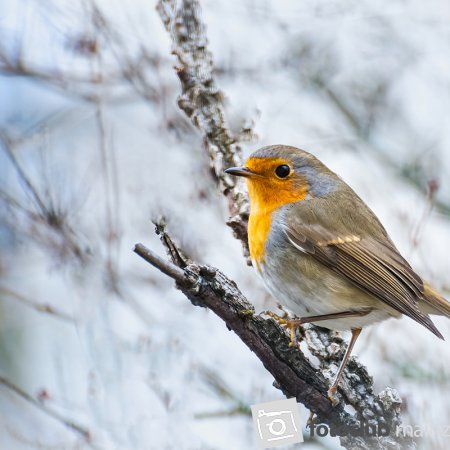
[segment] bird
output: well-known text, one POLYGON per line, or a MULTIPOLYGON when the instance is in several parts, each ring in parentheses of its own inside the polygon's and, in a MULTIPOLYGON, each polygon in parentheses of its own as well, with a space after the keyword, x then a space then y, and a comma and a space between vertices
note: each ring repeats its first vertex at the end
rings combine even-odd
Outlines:
POLYGON ((333 381, 327 393, 333 404, 338 404, 337 388, 355 343, 363 328, 392 317, 397 318, 405 315, 422 325, 440 339, 445 339, 428 315, 435 314, 450 317, 450 303, 416 273, 396 247, 378 218, 349 185, 312 154, 292 146, 270 145, 253 152, 243 166, 226 168, 225 172, 229 175, 246 178, 250 207, 248 226, 248 243, 252 263, 270 294, 295 317, 290 319, 282 318, 273 313, 269 314, 290 330, 290 346, 295 345, 296 330, 303 324, 311 322, 335 331, 351 331, 351 338, 333 381))

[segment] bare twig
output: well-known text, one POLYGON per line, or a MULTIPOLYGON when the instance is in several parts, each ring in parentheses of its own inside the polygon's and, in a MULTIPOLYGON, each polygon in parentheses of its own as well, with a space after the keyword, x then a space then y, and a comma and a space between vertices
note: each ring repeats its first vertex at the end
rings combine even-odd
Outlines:
POLYGON ((82 75, 77 75, 72 72, 54 69, 41 69, 35 68, 20 59, 12 61, 2 54, 0 48, 0 74, 4 76, 21 77, 25 77, 36 82, 59 91, 63 91, 65 95, 73 96, 90 102, 99 91, 98 87, 101 83, 104 92, 105 88, 115 89, 123 83, 123 76, 121 72, 104 74, 101 77, 97 76, 90 77, 82 75))
POLYGON ((417 247, 423 230, 425 226, 427 220, 431 214, 434 206, 435 196, 439 186, 438 182, 435 180, 430 180, 428 183, 428 189, 425 207, 420 218, 413 231, 411 241, 413 247, 417 247))
POLYGON ((222 417, 227 416, 244 415, 251 416, 251 410, 250 405, 239 398, 225 382, 216 371, 211 370, 207 367, 200 367, 199 371, 203 379, 208 386, 221 397, 232 403, 231 407, 221 410, 204 412, 195 414, 195 418, 201 419, 203 418, 222 417))
POLYGON ((51 315, 68 322, 74 323, 74 318, 71 316, 63 312, 58 310, 52 306, 48 304, 36 303, 20 294, 5 287, 0 286, 0 295, 12 298, 36 310, 36 311, 51 315))
POLYGON ((66 418, 59 413, 50 408, 40 401, 19 387, 3 376, 0 375, 0 383, 12 391, 20 397, 37 408, 37 409, 59 422, 79 435, 83 438, 85 444, 90 447, 96 449, 101 448, 92 442, 92 436, 90 431, 86 428, 69 419, 66 418))
POLYGON ((36 188, 19 163, 13 151, 12 152, 13 141, 0 129, 0 143, 10 161, 17 173, 19 177, 24 184, 27 190, 31 195, 37 207, 45 217, 48 217, 50 222, 51 222, 50 218, 54 217, 54 212, 50 210, 40 196, 36 188))
POLYGON ((184 271, 178 267, 162 258, 157 255, 150 250, 142 244, 136 244, 134 251, 136 253, 144 259, 156 267, 162 272, 170 277, 176 281, 180 283, 185 283, 187 282, 184 271))
POLYGON ((28 175, 16 156, 15 147, 17 142, 9 136, 5 131, 0 129, 0 149, 3 149, 15 171, 23 187, 25 194, 31 197, 34 208, 30 209, 24 207, 21 203, 6 192, 0 189, 0 198, 11 206, 26 213, 35 223, 45 224, 47 226, 45 231, 49 231, 56 237, 55 241, 58 241, 58 250, 61 255, 67 254, 67 250, 70 250, 70 254, 77 257, 81 261, 85 260, 86 256, 86 252, 81 248, 77 241, 77 237, 74 231, 70 226, 67 219, 68 211, 57 206, 49 194, 50 189, 42 194, 36 185, 28 175))
MULTIPOLYGON (((435 181, 429 179, 426 183, 426 175, 422 167, 416 163, 411 164, 398 162, 396 158, 392 156, 392 152, 388 152, 376 142, 368 131, 368 127, 364 123, 352 110, 344 98, 337 93, 332 87, 319 78, 314 79, 314 85, 328 96, 331 104, 335 106, 336 111, 343 116, 349 125, 354 129, 357 138, 369 145, 375 152, 378 159, 382 161, 384 167, 388 168, 399 176, 410 185, 427 197, 427 202, 429 205, 429 184, 435 181)), ((432 204, 439 212, 450 217, 450 204, 437 198, 433 194, 432 204)), ((428 215, 430 211, 426 211, 425 215, 428 215)))
POLYGON ((106 260, 106 268, 111 289, 119 293, 118 282, 118 278, 117 255, 120 242, 119 227, 119 219, 120 211, 119 204, 117 168, 116 163, 115 154, 112 147, 110 148, 107 136, 106 123, 102 104, 99 99, 96 103, 96 123, 98 130, 98 144, 100 156, 102 162, 101 167, 103 174, 102 178, 104 187, 105 197, 105 220, 107 253, 106 260))

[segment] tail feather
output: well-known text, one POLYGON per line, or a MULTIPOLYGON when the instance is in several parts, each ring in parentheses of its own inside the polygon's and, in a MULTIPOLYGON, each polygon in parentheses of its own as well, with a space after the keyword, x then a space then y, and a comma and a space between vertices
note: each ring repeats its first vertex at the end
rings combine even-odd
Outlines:
POLYGON ((424 312, 431 314, 436 314, 443 315, 450 318, 450 302, 443 297, 433 288, 429 284, 425 282, 424 285, 424 295, 423 299, 424 303, 424 312))

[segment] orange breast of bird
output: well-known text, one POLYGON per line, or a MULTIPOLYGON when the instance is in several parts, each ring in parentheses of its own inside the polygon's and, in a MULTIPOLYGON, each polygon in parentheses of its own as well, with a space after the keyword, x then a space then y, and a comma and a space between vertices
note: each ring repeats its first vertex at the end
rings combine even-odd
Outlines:
MULTIPOLYGON (((267 165, 271 168, 278 164, 277 160, 268 158, 260 159, 254 158, 247 161, 246 166, 251 170, 264 176, 260 177, 247 179, 250 202, 250 215, 248 227, 248 234, 250 254, 253 262, 258 270, 263 262, 266 255, 265 245, 271 229, 273 217, 277 209, 287 204, 302 200, 307 196, 308 188, 306 183, 300 185, 292 180, 279 180, 267 170, 267 165)), ((283 164, 283 159, 278 163, 283 164)))

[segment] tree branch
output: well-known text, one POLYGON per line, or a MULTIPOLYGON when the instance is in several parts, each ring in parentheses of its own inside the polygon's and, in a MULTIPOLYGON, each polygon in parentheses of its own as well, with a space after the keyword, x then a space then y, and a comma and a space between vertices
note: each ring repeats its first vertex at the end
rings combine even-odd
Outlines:
MULTIPOLYGON (((387 388, 376 396, 372 392, 372 380, 365 368, 352 358, 346 370, 343 384, 339 391, 340 403, 334 408, 327 396, 328 383, 321 371, 316 369, 298 348, 289 347, 289 338, 283 329, 271 318, 266 319, 256 314, 253 306, 242 294, 235 283, 217 269, 210 266, 190 263, 183 269, 159 256, 141 244, 136 244, 134 251, 146 261, 176 281, 177 288, 181 290, 194 305, 208 308, 223 320, 229 329, 235 332, 250 350, 254 352, 275 379, 274 385, 288 397, 294 397, 317 415, 315 422, 326 424, 341 437, 341 442, 346 448, 369 449, 397 449, 413 447, 411 440, 402 437, 398 439, 393 432, 388 437, 344 436, 354 430, 358 430, 362 422, 374 426, 386 426, 393 430, 400 424, 400 412, 401 400, 393 389, 387 388), (357 411, 352 414, 345 411, 345 405, 351 405, 357 411)), ((320 359, 321 369, 333 367, 335 371, 342 356, 341 347, 336 345, 336 339, 330 339, 327 331, 318 327, 308 326, 306 339, 313 354, 320 359)), ((170 240, 170 236, 164 230, 164 240, 170 240)), ((331 378, 333 374, 329 373, 327 378, 331 378)))
POLYGON ((209 154, 213 174, 217 180, 223 194, 227 197, 229 210, 231 216, 227 223, 233 230, 235 237, 242 242, 245 256, 248 257, 247 225, 249 213, 249 206, 247 197, 243 187, 243 181, 224 173, 225 168, 242 165, 241 149, 232 135, 225 120, 225 113, 222 101, 223 95, 217 87, 213 75, 213 60, 211 52, 207 48, 207 39, 205 35, 205 27, 200 18, 198 1, 159 0, 157 9, 172 40, 172 52, 177 56, 178 64, 176 71, 181 83, 182 93, 178 99, 178 104, 181 110, 190 118, 192 123, 202 134, 205 146, 209 154))

